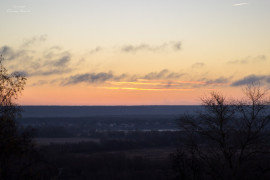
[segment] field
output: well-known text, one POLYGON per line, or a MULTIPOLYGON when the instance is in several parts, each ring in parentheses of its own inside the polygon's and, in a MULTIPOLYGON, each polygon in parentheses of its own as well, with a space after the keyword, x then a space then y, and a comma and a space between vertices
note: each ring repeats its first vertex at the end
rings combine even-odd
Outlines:
POLYGON ((171 156, 177 148, 164 139, 159 139, 158 136, 163 136, 169 138, 175 135, 175 132, 141 132, 131 133, 125 136, 125 138, 116 138, 119 134, 115 132, 111 132, 115 137, 108 135, 105 139, 103 135, 99 138, 34 138, 37 145, 43 161, 47 164, 46 168, 47 176, 54 177, 58 179, 143 179, 161 179, 159 180, 173 178, 171 156), (153 138, 157 140, 159 141, 153 141, 153 138))
POLYGON ((53 144, 61 144, 72 143, 89 142, 96 142, 96 143, 100 142, 99 139, 91 138, 80 138, 75 137, 71 138, 35 138, 33 139, 34 143, 38 146, 41 146, 53 144))

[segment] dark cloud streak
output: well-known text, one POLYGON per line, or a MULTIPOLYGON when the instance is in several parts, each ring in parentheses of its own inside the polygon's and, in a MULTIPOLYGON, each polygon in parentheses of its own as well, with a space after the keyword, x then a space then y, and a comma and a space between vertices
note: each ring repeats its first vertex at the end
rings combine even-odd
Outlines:
POLYGON ((225 84, 229 82, 232 77, 226 78, 222 76, 218 78, 213 80, 207 80, 205 84, 207 85, 216 84, 225 84))
POLYGON ((64 68, 66 69, 54 69, 44 70, 40 70, 29 73, 29 76, 46 76, 57 75, 61 75, 63 74, 72 72, 72 69, 68 68, 64 68))
POLYGON ((27 53, 25 50, 17 50, 17 51, 12 48, 9 46, 2 46, 0 52, 1 55, 3 55, 4 59, 9 60, 13 60, 15 59, 24 57, 27 53))
POLYGON ((89 84, 96 83, 100 83, 104 82, 113 78, 114 76, 111 72, 107 73, 105 72, 101 72, 99 73, 88 73, 75 75, 70 77, 62 82, 62 85, 72 85, 85 82, 86 83, 91 83, 89 84))
POLYGON ((114 81, 116 81, 127 80, 131 82, 135 82, 139 80, 139 79, 154 80, 166 80, 175 79, 179 78, 185 74, 180 73, 170 72, 169 70, 165 69, 158 72, 151 72, 147 74, 142 76, 136 75, 120 74, 122 75, 115 75, 111 72, 87 73, 74 75, 69 77, 62 81, 61 85, 69 85, 81 83, 95 84, 96 83, 103 83, 109 80, 114 81))
POLYGON ((264 81, 268 83, 270 83, 270 77, 269 75, 265 76, 266 75, 260 75, 260 76, 252 74, 253 75, 249 75, 243 78, 232 83, 231 86, 240 86, 249 84, 259 82, 264 82, 264 81))
POLYGON ((168 69, 164 69, 159 72, 153 72, 149 73, 142 77, 142 79, 152 80, 159 79, 176 79, 184 75, 183 73, 179 73, 169 72, 169 70, 168 69))

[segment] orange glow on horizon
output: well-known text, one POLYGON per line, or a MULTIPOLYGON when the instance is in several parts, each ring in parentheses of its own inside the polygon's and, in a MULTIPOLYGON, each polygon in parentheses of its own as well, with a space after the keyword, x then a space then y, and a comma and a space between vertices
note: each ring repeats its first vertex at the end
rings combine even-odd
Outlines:
POLYGON ((122 87, 90 87, 73 86, 69 87, 57 87, 59 88, 51 87, 27 87, 19 99, 19 104, 26 105, 181 105, 185 105, 198 104, 198 100, 194 94, 199 93, 192 89, 157 89, 122 87))
POLYGON ((193 89, 179 89, 163 88, 154 88, 150 89, 146 88, 139 88, 123 87, 98 87, 100 88, 114 90, 130 90, 145 91, 193 91, 193 89))

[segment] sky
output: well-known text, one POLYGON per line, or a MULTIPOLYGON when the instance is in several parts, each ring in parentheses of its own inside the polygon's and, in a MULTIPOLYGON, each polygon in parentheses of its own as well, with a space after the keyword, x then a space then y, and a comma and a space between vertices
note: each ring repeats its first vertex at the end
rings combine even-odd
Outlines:
POLYGON ((211 91, 219 91, 230 97, 241 97, 241 91, 246 84, 259 81, 263 87, 270 88, 270 10, 270 0, 139 0, 14 0, 4 1, 0 1, 0 52, 5 59, 4 63, 9 72, 20 72, 27 76, 27 83, 23 92, 18 101, 23 105, 189 105, 200 104, 200 98, 206 95, 211 91))

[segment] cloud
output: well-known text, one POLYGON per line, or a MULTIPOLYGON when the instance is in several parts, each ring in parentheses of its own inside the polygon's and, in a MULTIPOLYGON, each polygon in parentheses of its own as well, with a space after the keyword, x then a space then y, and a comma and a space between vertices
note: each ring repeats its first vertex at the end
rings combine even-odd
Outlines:
POLYGON ((265 81, 269 83, 270 81, 270 76, 268 75, 269 76, 260 75, 260 76, 252 74, 253 75, 249 75, 243 78, 232 83, 231 86, 238 86, 250 84, 252 83, 265 81))
POLYGON ((48 81, 44 80, 39 80, 39 81, 32 84, 32 86, 40 86, 46 84, 48 84, 48 81))
POLYGON ((153 50, 153 48, 148 45, 144 44, 142 44, 137 46, 129 45, 123 46, 121 50, 123 52, 135 52, 143 50, 153 50))
POLYGON ((177 51, 181 50, 182 44, 180 41, 178 42, 173 42, 172 44, 173 48, 177 51))
POLYGON ((62 85, 70 85, 74 84, 83 83, 83 82, 92 84, 95 83, 100 83, 104 82, 113 78, 115 76, 111 73, 113 72, 105 73, 107 72, 102 72, 98 73, 87 73, 75 75, 68 78, 63 81, 65 82, 62 82, 62 85))
POLYGON ((70 61, 71 57, 71 55, 69 54, 65 55, 64 55, 55 60, 49 61, 46 62, 45 65, 50 65, 54 67, 58 67, 63 68, 67 66, 70 61))
POLYGON ((98 46, 95 48, 90 50, 89 52, 90 54, 94 54, 99 52, 103 50, 103 48, 98 46))
POLYGON ((262 62, 267 61, 267 57, 264 55, 260 55, 256 57, 250 57, 250 56, 239 60, 229 61, 226 63, 231 64, 245 64, 254 63, 258 63, 262 62))
POLYGON ((147 80, 166 80, 175 79, 179 78, 184 75, 184 74, 172 72, 166 69, 165 69, 158 72, 151 72, 144 75, 131 75, 127 74, 115 75, 110 71, 111 72, 88 73, 80 74, 73 75, 69 77, 62 81, 61 85, 68 85, 82 83, 94 84, 97 83, 104 83, 107 81, 117 82, 123 80, 127 80, 128 82, 126 83, 133 83, 137 82, 142 79, 147 80))
POLYGON ((15 49, 11 47, 6 45, 1 47, 0 50, 0 54, 2 54, 5 59, 9 60, 13 60, 18 58, 22 59, 27 58, 29 58, 29 53, 34 53, 34 51, 27 50, 26 47, 27 47, 34 44, 38 42, 42 42, 46 41, 47 37, 47 35, 41 35, 41 36, 30 38, 32 39, 26 39, 24 43, 23 43, 19 49, 15 50, 15 49))
POLYGON ((264 60, 262 61, 267 60, 267 57, 265 55, 261 55, 257 56, 258 61, 259 60, 264 60))
POLYGON ((159 72, 153 72, 149 73, 142 77, 140 78, 143 79, 151 80, 158 79, 176 79, 184 75, 183 73, 179 73, 169 72, 169 70, 168 69, 164 69, 159 72))
POLYGON ((41 42, 45 42, 47 40, 47 36, 45 33, 44 35, 36 36, 33 37, 28 39, 25 39, 24 43, 20 46, 24 47, 28 47, 35 44, 36 43, 41 42))
POLYGON ((34 51, 26 48, 38 42, 46 41, 47 35, 42 35, 40 36, 34 37, 30 39, 25 40, 22 46, 18 46, 20 47, 15 49, 15 48, 8 46, 4 46, 0 47, 0 53, 6 61, 5 60, 5 64, 9 70, 13 71, 26 72, 28 77, 33 76, 41 76, 60 75, 71 72, 77 67, 71 67, 70 65, 72 54, 68 51, 64 51, 60 46, 54 46, 44 50, 42 49, 38 51, 34 51))
POLYGON ((115 81, 119 81, 124 79, 128 79, 127 78, 132 81, 133 79, 134 81, 134 77, 129 77, 129 75, 124 73, 125 74, 122 74, 118 76, 114 76, 113 80, 115 81))
POLYGON ((54 69, 40 70, 29 73, 28 73, 29 75, 27 76, 46 76, 57 75, 61 75, 63 74, 72 72, 72 69, 70 68, 66 68, 62 69, 54 69))
POLYGON ((126 45, 121 48, 121 51, 124 52, 128 53, 132 52, 135 53, 141 51, 159 51, 164 50, 170 48, 175 51, 177 51, 181 50, 181 47, 182 45, 180 41, 176 42, 165 43, 160 45, 153 46, 153 45, 146 44, 134 45, 126 45))
POLYGON ((226 78, 222 76, 218 78, 213 80, 207 80, 205 83, 205 85, 212 85, 215 84, 213 85, 221 84, 225 84, 229 82, 232 77, 226 78))
POLYGON ((62 48, 58 46, 53 46, 49 48, 44 50, 43 53, 43 57, 49 59, 51 59, 55 57, 55 56, 59 56, 57 55, 61 52, 62 48))
POLYGON ((29 62, 28 63, 24 65, 23 69, 28 72, 28 76, 44 76, 57 75, 61 75, 65 73, 68 73, 72 72, 73 68, 70 68, 69 64, 71 60, 71 55, 67 52, 59 53, 61 54, 54 55, 57 57, 54 59, 52 59, 44 57, 44 56, 29 62))
MULTIPOLYGON (((133 44, 125 45, 121 46, 118 50, 120 50, 120 52, 129 53, 134 53, 142 51, 151 51, 149 52, 163 51, 167 49, 170 49, 174 51, 180 51, 182 47, 182 43, 179 41, 170 41, 172 42, 168 42, 158 45, 152 45, 145 43, 144 43, 137 45, 131 45, 133 44)), ((101 52, 102 51, 109 49, 113 48, 112 47, 108 48, 100 47, 102 46, 97 46, 89 51, 89 53, 90 55, 101 52)))
POLYGON ((60 59, 54 62, 54 66, 66 66, 66 65, 70 60, 70 56, 67 55, 60 58, 60 59))
POLYGON ((245 2, 244 2, 242 3, 238 3, 231 5, 234 6, 242 6, 250 4, 245 2))
POLYGON ((197 88, 201 88, 219 86, 223 86, 228 85, 231 81, 232 77, 225 77, 221 76, 217 78, 213 79, 209 79, 205 78, 199 80, 192 79, 194 80, 186 79, 188 78, 187 74, 174 72, 168 70, 168 69, 164 69, 156 72, 151 72, 144 74, 125 74, 115 75, 112 71, 104 72, 93 72, 77 74, 74 74, 64 79, 58 78, 57 81, 61 86, 66 86, 79 84, 84 83, 90 85, 94 85, 99 87, 108 88, 113 88, 119 89, 123 88, 132 89, 166 89, 171 90, 169 89, 197 88))
POLYGON ((48 49, 50 50, 46 50, 42 53, 38 53, 34 51, 26 50, 22 48, 18 50, 14 50, 14 48, 8 46, 4 46, 0 48, 0 52, 7 61, 6 62, 7 67, 12 71, 14 71, 27 72, 27 76, 41 76, 60 75, 71 72, 74 68, 70 67, 71 56, 70 52, 66 51, 60 51, 62 50, 58 47, 53 47, 48 49), (17 65, 20 64, 20 66, 17 65))
POLYGON ((17 50, 17 51, 12 48, 13 47, 7 46, 2 46, 0 49, 1 49, 0 52, 1 55, 3 55, 4 59, 9 60, 13 60, 19 58, 20 58, 26 55, 26 51, 22 50, 17 50))
POLYGON ((201 62, 199 62, 194 64, 190 67, 195 68, 201 68, 205 66, 205 64, 201 62))

